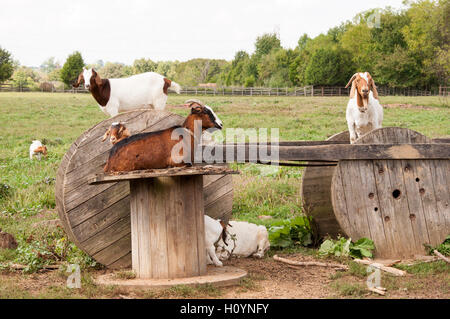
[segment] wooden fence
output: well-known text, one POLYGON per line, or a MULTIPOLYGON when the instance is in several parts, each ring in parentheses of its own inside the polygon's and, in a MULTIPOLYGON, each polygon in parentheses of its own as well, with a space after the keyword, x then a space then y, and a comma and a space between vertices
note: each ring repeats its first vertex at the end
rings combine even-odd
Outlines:
MULTIPOLYGON (((306 87, 282 88, 252 87, 218 87, 214 88, 208 87, 182 87, 181 94, 186 95, 232 96, 309 96, 313 97, 328 96, 348 96, 351 88, 327 86, 304 86, 306 87)), ((394 88, 379 86, 378 91, 379 95, 384 96, 390 95, 407 96, 450 96, 450 87, 443 87, 427 90, 422 90, 410 88, 394 88)), ((32 90, 25 86, 15 87, 11 84, 0 84, 0 91, 11 92, 27 92, 32 90)), ((84 87, 65 89, 52 87, 51 92, 56 93, 90 93, 84 87)), ((43 88, 37 91, 44 91, 43 88)))

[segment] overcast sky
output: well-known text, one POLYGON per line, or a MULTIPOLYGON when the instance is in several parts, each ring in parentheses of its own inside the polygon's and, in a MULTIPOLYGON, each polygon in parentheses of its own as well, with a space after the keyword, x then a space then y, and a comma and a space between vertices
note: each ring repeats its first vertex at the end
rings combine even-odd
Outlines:
POLYGON ((129 0, 1 0, 0 9, 0 46, 11 52, 16 60, 27 66, 38 66, 46 59, 53 56, 63 63, 69 54, 76 50, 80 51, 86 63, 92 63, 99 60, 131 64, 135 59, 143 57, 156 61, 165 60, 174 60, 185 61, 192 58, 218 58, 231 60, 237 50, 245 50, 250 53, 254 51, 254 43, 257 36, 267 32, 279 31, 283 47, 294 48, 300 36, 304 33, 314 37, 368 9, 390 6, 397 9, 403 7, 402 0, 310 0, 306 1, 282 0, 229 0, 223 1, 203 0, 199 1, 129 0))

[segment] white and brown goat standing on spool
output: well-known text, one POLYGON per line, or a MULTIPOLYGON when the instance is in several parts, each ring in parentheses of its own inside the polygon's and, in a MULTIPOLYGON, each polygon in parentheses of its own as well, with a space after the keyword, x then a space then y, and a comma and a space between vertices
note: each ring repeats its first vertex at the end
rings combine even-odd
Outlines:
POLYGON ((350 98, 347 107, 346 114, 346 118, 350 135, 350 143, 354 143, 359 137, 371 131, 382 127, 383 115, 383 109, 378 99, 378 93, 374 81, 368 71, 363 73, 355 73, 346 86, 346 89, 351 83, 350 98))

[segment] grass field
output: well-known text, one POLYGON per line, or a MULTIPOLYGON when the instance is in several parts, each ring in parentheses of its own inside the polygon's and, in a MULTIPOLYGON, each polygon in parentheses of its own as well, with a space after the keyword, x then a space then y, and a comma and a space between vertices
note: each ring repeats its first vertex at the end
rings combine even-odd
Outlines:
MULTIPOLYGON (((30 244, 30 236, 37 242, 51 242, 56 247, 64 246, 65 236, 61 230, 48 231, 46 227, 37 227, 36 223, 44 220, 58 218, 55 211, 54 180, 61 159, 75 139, 89 128, 106 118, 89 94, 11 93, 0 93, 0 121, 3 125, 3 131, 0 137, 0 229, 12 233, 18 240, 20 248, 14 251, 0 250, 0 262, 18 260, 28 264, 33 262, 33 251, 45 248, 30 244), (48 146, 49 154, 44 161, 30 161, 28 157, 29 144, 35 139, 39 139, 48 146)), ((347 98, 343 97, 320 98, 290 97, 209 97, 199 97, 212 107, 224 123, 225 128, 279 128, 280 140, 322 140, 338 132, 346 130, 345 109, 347 98)), ((244 172, 239 176, 234 177, 234 194, 233 214, 234 218, 269 224, 258 220, 257 215, 270 215, 276 220, 297 216, 302 213, 300 190, 302 169, 283 168, 274 176, 262 176, 257 165, 237 165, 244 172)), ((415 130, 431 138, 450 136, 450 109, 440 97, 381 97, 382 104, 390 104, 384 109, 385 115, 383 126, 399 126, 415 130)), ((182 104, 189 96, 169 95, 168 110, 185 116, 189 110, 170 106, 182 104)), ((68 259, 84 261, 87 266, 93 262, 73 245, 65 252, 68 259)), ((0 282, 0 298, 5 295, 0 282)))

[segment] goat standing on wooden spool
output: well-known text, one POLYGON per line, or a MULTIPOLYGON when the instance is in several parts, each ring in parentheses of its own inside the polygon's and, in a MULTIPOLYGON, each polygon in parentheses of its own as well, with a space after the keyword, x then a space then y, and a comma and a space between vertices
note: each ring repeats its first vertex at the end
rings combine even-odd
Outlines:
POLYGON ((207 106, 200 102, 190 102, 191 111, 182 126, 174 126, 167 129, 154 132, 135 134, 113 145, 108 160, 104 168, 104 172, 111 172, 128 171, 148 169, 158 169, 171 167, 184 166, 193 163, 194 149, 194 131, 195 121, 200 121, 202 131, 211 128, 222 129, 223 125, 221 121, 209 106, 207 106), (172 149, 180 142, 184 144, 178 153, 174 156, 172 149), (190 146, 190 158, 186 158, 184 146, 190 146), (184 136, 189 136, 189 141, 184 142, 184 136), (180 136, 180 132, 188 133, 180 136), (178 129, 182 129, 179 131, 174 131, 178 129))
POLYGON ((347 106, 346 114, 346 118, 350 135, 350 143, 354 143, 359 137, 371 131, 382 127, 383 115, 383 109, 378 99, 378 93, 374 81, 368 71, 363 73, 355 73, 346 86, 346 89, 351 83, 350 99, 347 106))

